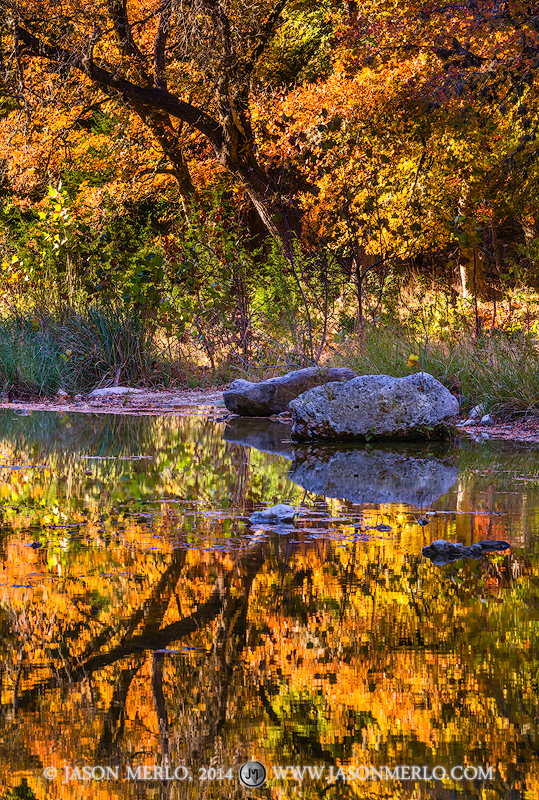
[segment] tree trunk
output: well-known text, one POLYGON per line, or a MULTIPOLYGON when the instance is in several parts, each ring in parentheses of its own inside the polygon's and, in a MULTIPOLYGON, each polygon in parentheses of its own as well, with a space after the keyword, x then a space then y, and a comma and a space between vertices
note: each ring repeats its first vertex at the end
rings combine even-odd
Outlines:
POLYGON ((462 227, 459 224, 459 248, 458 263, 462 287, 462 297, 467 297, 472 295, 486 299, 490 298, 490 293, 485 270, 485 263, 477 249, 478 239, 476 230, 477 224, 474 212, 474 202, 471 196, 471 185, 464 180, 458 205, 458 216, 464 218, 462 227))
POLYGON ((169 161, 178 186, 178 190, 185 215, 187 219, 189 204, 196 194, 189 170, 184 158, 182 149, 178 141, 178 135, 174 130, 169 116, 155 111, 148 113, 145 109, 137 107, 135 110, 152 133, 169 161))
POLYGON ((523 232, 526 245, 529 245, 533 239, 535 239, 538 235, 539 229, 539 225, 537 220, 533 218, 527 218, 521 222, 523 232))
POLYGON ((491 294, 485 271, 485 262, 478 251, 471 245, 461 245, 459 248, 459 266, 462 288, 462 296, 465 298, 474 295, 483 299, 488 300, 491 294), (474 262, 474 249, 475 251, 475 265, 474 262))
MULTIPOLYGON (((223 72, 217 82, 215 99, 218 110, 216 117, 169 92, 164 81, 156 76, 153 84, 146 70, 144 57, 133 40, 124 5, 120 2, 111 9, 113 22, 118 34, 119 48, 124 59, 134 67, 135 82, 119 74, 100 61, 94 60, 92 48, 82 51, 72 50, 48 43, 21 26, 16 27, 17 40, 23 47, 25 52, 62 66, 69 64, 72 69, 78 69, 107 95, 121 100, 144 120, 153 132, 164 152, 171 162, 179 183, 182 200, 186 202, 194 191, 175 131, 170 123, 171 118, 177 119, 193 131, 204 136, 213 149, 217 160, 228 172, 241 182, 269 233, 276 238, 289 262, 293 257, 293 242, 299 232, 299 214, 292 206, 282 201, 279 189, 270 178, 257 158, 254 137, 249 117, 249 81, 241 71, 227 40, 225 44, 226 57, 222 65, 223 72), (244 81, 242 86, 237 85, 238 80, 244 81)), ((228 34, 223 25, 228 20, 216 20, 216 29, 226 39, 228 34)), ((224 11, 220 6, 214 11, 223 17, 224 11)), ((162 76, 164 68, 161 64, 157 74, 162 76)), ((166 52, 160 47, 160 57, 166 52)), ((271 24, 277 25, 278 16, 271 24)))

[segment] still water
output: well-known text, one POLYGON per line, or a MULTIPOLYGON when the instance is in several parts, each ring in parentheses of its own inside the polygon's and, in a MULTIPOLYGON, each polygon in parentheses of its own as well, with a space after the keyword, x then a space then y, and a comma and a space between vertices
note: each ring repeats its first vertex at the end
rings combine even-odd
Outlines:
MULTIPOLYGON (((199 417, 130 417, 0 411, 0 646, 1 650, 0 797, 13 798, 280 798, 539 798, 539 452, 502 443, 466 441, 410 447, 296 447, 285 424, 234 419, 228 426, 199 417), (487 538, 508 540, 512 549, 438 566, 422 555, 422 548, 437 538, 470 544, 487 538), (294 527, 265 529, 248 524, 253 511, 286 502, 299 509, 294 527), (268 777, 262 788, 244 788, 238 778, 241 766, 252 760, 265 765, 268 777)), ((256 784, 258 766, 242 774, 256 784)))

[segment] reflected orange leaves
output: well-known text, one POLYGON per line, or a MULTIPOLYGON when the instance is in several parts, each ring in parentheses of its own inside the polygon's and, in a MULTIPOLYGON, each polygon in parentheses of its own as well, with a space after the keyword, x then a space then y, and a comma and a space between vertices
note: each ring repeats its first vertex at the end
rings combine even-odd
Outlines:
MULTIPOLYGON (((425 510, 396 505, 358 507, 337 499, 306 497, 309 514, 300 516, 294 532, 253 536, 244 519, 251 510, 284 495, 299 506, 305 492, 289 482, 282 460, 227 444, 202 419, 178 420, 164 434, 163 423, 149 418, 143 424, 133 420, 112 437, 107 426, 120 423, 102 420, 97 439, 84 455, 99 451, 98 441, 114 441, 112 451, 92 463, 53 438, 36 457, 30 433, 20 437, 17 451, 4 444, 5 463, 21 465, 33 457, 50 469, 3 471, 0 615, 4 722, 3 769, 7 786, 18 786, 24 775, 38 800, 45 800, 47 787, 38 777, 44 764, 185 762, 194 768, 211 759, 234 765, 256 753, 264 763, 453 763, 496 764, 516 787, 537 787, 537 766, 527 737, 536 720, 537 629, 539 565, 531 547, 520 547, 538 527, 534 484, 528 486, 525 518, 522 494, 513 493, 514 474, 530 475, 529 455, 487 454, 486 461, 473 449, 458 451, 462 468, 455 491, 425 510), (438 537, 468 543, 489 536, 514 542, 511 551, 437 567, 421 555, 422 547, 438 537), (127 464, 120 458, 136 455, 135 440, 151 458, 127 464), (232 463, 248 464, 239 491, 232 463), (232 493, 238 504, 232 508, 221 501, 232 493)), ((92 785, 92 796, 132 797, 136 787, 121 781, 110 786, 92 785)), ((55 800, 80 796, 81 785, 54 783, 55 800)), ((290 786, 286 796, 316 798, 319 786, 290 786)), ((184 785, 180 797, 196 798, 201 787, 184 785)), ((230 788, 214 786, 213 797, 229 796, 230 788)), ((388 786, 368 787, 383 797, 388 786)), ((491 797, 473 789, 466 797, 491 797)), ((283 788, 274 783, 270 789, 276 797, 283 788)))

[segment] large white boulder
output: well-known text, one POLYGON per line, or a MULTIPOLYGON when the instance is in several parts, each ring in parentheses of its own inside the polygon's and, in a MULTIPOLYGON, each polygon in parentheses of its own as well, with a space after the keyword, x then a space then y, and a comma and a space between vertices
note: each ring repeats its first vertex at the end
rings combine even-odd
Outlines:
POLYGON ((329 383, 309 390, 290 402, 289 407, 293 422, 292 432, 295 438, 302 439, 366 440, 379 439, 429 438, 440 434, 448 424, 453 423, 459 412, 459 402, 437 379, 427 373, 421 372, 401 378, 396 378, 385 375, 363 375, 342 383, 329 383))

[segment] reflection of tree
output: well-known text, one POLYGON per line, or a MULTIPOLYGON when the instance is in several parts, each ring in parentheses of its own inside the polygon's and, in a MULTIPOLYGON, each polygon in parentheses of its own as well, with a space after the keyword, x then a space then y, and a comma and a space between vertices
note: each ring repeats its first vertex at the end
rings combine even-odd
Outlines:
MULTIPOLYGON (((262 474, 254 452, 246 465, 243 448, 224 444, 199 426, 196 450, 171 427, 163 435, 164 454, 153 450, 155 464, 138 464, 139 487, 159 474, 156 463, 167 469, 167 486, 193 501, 192 505, 171 504, 165 525, 162 516, 118 527, 113 513, 100 544, 86 527, 91 547, 74 538, 61 550, 48 545, 35 552, 17 541, 21 536, 12 498, 5 508, 5 573, 11 581, 23 561, 27 574, 55 575, 44 594, 24 589, 6 592, 0 613, 3 719, 2 754, 20 769, 39 768, 46 742, 53 738, 68 762, 83 756, 88 760, 125 764, 134 752, 152 763, 239 763, 255 755, 282 764, 347 762, 383 764, 433 762, 434 755, 445 763, 512 763, 510 776, 516 798, 537 795, 536 708, 538 662, 539 566, 533 550, 434 567, 420 555, 422 545, 433 539, 472 535, 481 539, 480 526, 491 525, 494 538, 509 538, 508 519, 496 516, 501 499, 490 488, 493 479, 474 472, 465 475, 468 502, 478 482, 473 514, 432 516, 429 527, 421 528, 407 509, 362 509, 364 524, 389 523, 392 533, 371 539, 356 535, 357 528, 326 521, 345 512, 357 522, 359 510, 336 501, 315 501, 319 514, 306 523, 319 539, 301 531, 301 521, 294 534, 252 538, 252 531, 243 530, 244 548, 188 550, 176 541, 187 533, 210 548, 210 533, 225 523, 214 510, 224 485, 243 510, 273 495, 280 473, 262 474), (225 447, 231 474, 208 472, 225 447), (192 510, 211 508, 213 525, 192 510), (154 551, 147 539, 154 533, 165 537, 154 551), (65 731, 72 738, 58 744, 65 731)), ((120 493, 109 502, 95 488, 84 489, 101 514, 126 495, 120 493)), ((44 484, 41 473, 9 486, 22 494, 44 484)), ((236 785, 209 788, 207 796, 235 796, 236 785)), ((321 797, 322 787, 315 783, 301 787, 305 799, 321 797)), ((334 797, 358 788, 330 786, 323 796, 334 797)), ((373 797, 386 788, 388 797, 400 796, 392 788, 368 786, 373 797)), ((127 466, 119 463, 111 473, 109 489, 127 466)), ((76 479, 81 467, 64 456, 76 479)), ((296 797, 301 788, 289 785, 285 796, 296 797)), ((470 786, 466 796, 478 799, 480 789, 470 786)), ((199 796, 185 786, 181 790, 189 800, 199 796)), ((510 494, 505 509, 518 510, 510 494)), ((417 797, 425 796, 430 787, 417 787, 417 797)), ((131 508, 136 498, 128 496, 124 504, 131 508)))
POLYGON ((135 659, 135 664, 124 667, 120 670, 109 707, 103 718, 103 729, 96 748, 96 764, 103 759, 114 758, 114 752, 119 750, 119 744, 122 737, 125 718, 125 707, 128 693, 134 677, 144 663, 141 655, 135 659))
MULTIPOLYGON (((15 694, 19 709, 32 708, 37 700, 63 685, 72 687, 86 679, 91 685, 104 669, 122 662, 116 672, 112 694, 103 717, 101 734, 95 748, 95 761, 117 758, 121 752, 128 695, 133 686, 133 681, 146 661, 143 650, 153 651, 151 686, 158 726, 162 763, 169 763, 172 756, 171 744, 173 735, 163 684, 165 653, 159 652, 193 634, 200 635, 213 620, 213 645, 199 684, 205 698, 205 713, 192 720, 188 733, 190 761, 195 762, 211 747, 226 721, 229 690, 245 646, 249 600, 253 581, 263 562, 264 557, 263 546, 259 543, 245 549, 230 568, 219 570, 209 597, 189 614, 175 621, 163 624, 170 607, 175 607, 175 592, 180 591, 185 569, 185 551, 175 550, 167 567, 140 606, 124 617, 107 626, 77 653, 76 641, 73 645, 71 658, 53 666, 53 676, 15 694)), ((18 691, 19 677, 14 685, 18 691)))
MULTIPOLYGON (((476 596, 497 579, 497 592, 511 591, 509 556, 436 568, 417 555, 388 558, 389 550, 356 542, 338 550, 327 540, 315 549, 294 545, 282 534, 220 560, 214 554, 207 566, 178 549, 135 609, 112 621, 79 648, 74 640, 69 658, 51 679, 19 691, 19 714, 60 685, 72 687, 85 678, 96 685, 113 669, 114 676, 94 758, 123 763, 134 731, 124 725, 128 714, 133 721, 129 698, 148 691, 155 714, 155 736, 162 764, 187 762, 195 767, 219 751, 229 760, 242 727, 247 721, 262 733, 260 742, 277 749, 274 763, 334 763, 336 758, 357 761, 357 748, 373 737, 377 750, 365 750, 361 759, 377 757, 376 763, 401 763, 394 726, 403 714, 414 723, 406 738, 407 762, 429 763, 430 741, 435 740, 441 757, 462 760, 478 723, 471 710, 480 706, 487 731, 496 719, 506 719, 515 731, 534 718, 529 691, 522 692, 511 671, 522 652, 519 648, 497 675, 489 668, 488 653, 494 645, 508 656, 512 651, 500 639, 495 620, 476 596), (144 651, 153 651, 149 681, 140 668, 150 666, 144 651), (442 677, 431 669, 437 662, 448 664, 442 677), (194 580, 202 581, 197 600, 192 589, 194 580), (311 676, 308 686, 299 681, 300 674, 311 676), (424 702, 428 727, 421 729, 424 702), (189 597, 190 613, 181 613, 189 597), (175 651, 157 653, 176 643, 175 651), (177 653, 180 641, 189 645, 177 653), (462 741, 454 738, 458 728, 462 741)), ((475 763, 486 763, 485 745, 473 752, 475 763)), ((524 567, 530 589, 531 564, 524 567)), ((531 757, 535 757, 532 745, 526 745, 531 757)))
POLYGON ((89 675, 126 657, 147 650, 158 650, 198 630, 200 624, 214 618, 220 611, 222 604, 220 580, 218 581, 208 601, 200 606, 194 613, 174 623, 159 627, 168 606, 181 571, 184 555, 181 551, 175 550, 173 556, 173 560, 158 582, 152 593, 147 604, 143 603, 128 617, 115 623, 114 628, 110 626, 93 640, 93 651, 84 659, 75 664, 75 656, 71 662, 55 668, 56 676, 37 684, 19 696, 19 707, 31 704, 39 694, 52 688, 61 680, 67 680, 72 683, 81 680, 89 675), (110 649, 102 650, 113 633, 121 638, 120 643, 110 649), (133 631, 143 621, 142 631, 135 635, 133 631))

